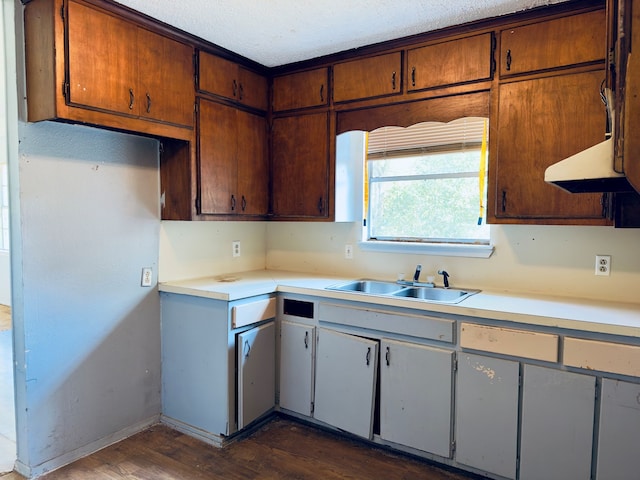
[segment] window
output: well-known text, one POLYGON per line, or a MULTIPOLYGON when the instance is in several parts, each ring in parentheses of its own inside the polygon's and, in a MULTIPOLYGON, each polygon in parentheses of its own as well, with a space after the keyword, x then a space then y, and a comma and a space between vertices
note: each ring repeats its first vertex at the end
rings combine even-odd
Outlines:
POLYGON ((490 233, 485 217, 486 189, 487 136, 486 118, 464 118, 446 124, 431 122, 418 124, 407 128, 395 127, 383 127, 369 133, 367 141, 367 158, 365 166, 365 226, 364 239, 368 241, 405 242, 439 244, 489 245, 490 233))

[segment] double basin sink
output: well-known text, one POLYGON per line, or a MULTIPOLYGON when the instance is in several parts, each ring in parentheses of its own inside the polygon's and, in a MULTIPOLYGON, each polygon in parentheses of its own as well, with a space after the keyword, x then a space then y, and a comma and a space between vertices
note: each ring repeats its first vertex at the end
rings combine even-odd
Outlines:
POLYGON ((423 286, 373 280, 357 280, 327 287, 326 288, 330 290, 349 292, 379 296, 413 299, 436 303, 456 304, 474 294, 479 292, 479 290, 467 290, 429 286, 423 286))

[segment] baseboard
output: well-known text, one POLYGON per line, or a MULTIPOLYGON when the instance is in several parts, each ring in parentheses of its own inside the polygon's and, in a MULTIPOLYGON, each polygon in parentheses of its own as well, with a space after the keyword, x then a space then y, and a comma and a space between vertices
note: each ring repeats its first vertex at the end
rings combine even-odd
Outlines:
POLYGON ((206 443, 214 446, 220 448, 227 444, 227 438, 226 436, 214 434, 198 428, 191 425, 167 416, 162 415, 160 419, 161 423, 180 432, 198 439, 206 443))
POLYGON ((157 414, 145 419, 84 446, 47 461, 37 466, 30 467, 18 460, 15 465, 15 471, 21 475, 29 479, 34 479, 71 463, 140 432, 160 422, 160 415, 157 414))

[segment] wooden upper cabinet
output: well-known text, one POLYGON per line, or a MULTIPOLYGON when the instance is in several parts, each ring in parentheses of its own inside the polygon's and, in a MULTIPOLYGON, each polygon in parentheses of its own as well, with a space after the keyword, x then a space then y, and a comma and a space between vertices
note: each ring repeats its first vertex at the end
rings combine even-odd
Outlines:
POLYGON ((606 55, 606 22, 605 9, 569 16, 500 31, 500 77, 506 76, 565 67, 602 61, 606 55))
POLYGON ((264 117, 232 107, 201 98, 199 99, 198 130, 199 183, 200 197, 200 214, 266 215, 268 207, 268 166, 267 143, 267 125, 264 117))
POLYGON ((273 119, 272 132, 272 212, 275 217, 298 217, 328 219, 329 214, 329 183, 330 179, 329 134, 329 117, 327 112, 277 118, 273 119))
POLYGON ((60 119, 185 140, 191 138, 194 125, 194 89, 193 48, 169 37, 154 33, 132 21, 122 19, 116 11, 106 10, 80 0, 33 0, 25 6, 25 41, 28 117, 29 121, 60 119))
POLYGON ((267 78, 234 62, 206 52, 199 51, 199 60, 198 88, 200 92, 218 95, 235 101, 247 106, 266 111, 268 106, 268 85, 267 78))
POLYGON ((415 91, 444 86, 490 79, 492 74, 492 33, 485 34, 449 41, 407 50, 407 91, 415 91))
POLYGON ((490 161, 490 176, 493 180, 493 211, 487 212, 499 219, 520 219, 509 223, 555 223, 610 224, 605 216, 602 194, 571 194, 543 181, 546 167, 604 140, 606 114, 599 96, 600 85, 604 77, 604 70, 568 74, 500 84, 499 89, 499 111, 497 121, 493 118, 490 139, 492 146, 490 161))
POLYGON ((276 112, 312 107, 327 106, 329 96, 328 79, 328 68, 325 67, 311 70, 273 77, 273 111, 276 112))
POLYGON ((336 103, 396 94, 400 94, 402 90, 402 55, 400 51, 336 64, 333 68, 334 79, 333 90, 333 99, 336 103))

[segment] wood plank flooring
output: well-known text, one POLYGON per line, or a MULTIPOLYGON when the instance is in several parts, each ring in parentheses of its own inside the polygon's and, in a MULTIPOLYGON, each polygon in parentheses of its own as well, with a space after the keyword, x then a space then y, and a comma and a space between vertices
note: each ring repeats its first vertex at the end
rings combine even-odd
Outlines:
MULTIPOLYGON (((472 480, 480 477, 438 467, 427 462, 356 441, 285 418, 275 417, 249 436, 222 449, 218 449, 164 426, 158 425, 40 478, 44 480, 232 480, 260 479, 269 480, 326 480, 349 479, 420 480, 472 480)), ((22 476, 12 473, 0 477, 3 480, 23 480, 22 476)))

